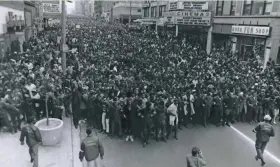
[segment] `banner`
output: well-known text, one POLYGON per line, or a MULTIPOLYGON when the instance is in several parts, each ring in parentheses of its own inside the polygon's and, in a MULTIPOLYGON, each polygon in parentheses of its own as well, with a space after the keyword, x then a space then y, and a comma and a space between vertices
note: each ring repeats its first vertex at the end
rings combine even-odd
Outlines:
POLYGON ((60 4, 47 3, 43 3, 43 12, 46 13, 61 13, 61 9, 60 4))

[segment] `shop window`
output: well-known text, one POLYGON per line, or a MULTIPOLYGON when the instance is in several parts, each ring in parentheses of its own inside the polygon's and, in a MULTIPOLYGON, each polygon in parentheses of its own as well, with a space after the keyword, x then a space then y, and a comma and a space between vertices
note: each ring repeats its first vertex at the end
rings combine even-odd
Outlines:
POLYGON ((144 8, 144 17, 149 17, 149 8, 144 8))
POLYGON ((236 7, 236 0, 232 0, 231 2, 230 15, 233 16, 235 15, 236 7))
POLYGON ((216 10, 216 15, 218 16, 222 16, 223 12, 223 9, 224 1, 222 0, 223 1, 219 0, 217 1, 216 10))
POLYGON ((280 46, 278 49, 277 60, 277 64, 280 64, 280 46))
POLYGON ((248 59, 256 57, 258 54, 263 62, 264 58, 265 48, 265 39, 261 38, 245 37, 240 37, 239 39, 241 44, 240 49, 241 54, 240 55, 242 60, 248 60, 248 59))
POLYGON ((166 12, 166 5, 161 5, 163 6, 159 6, 159 17, 162 17, 164 12, 166 12))

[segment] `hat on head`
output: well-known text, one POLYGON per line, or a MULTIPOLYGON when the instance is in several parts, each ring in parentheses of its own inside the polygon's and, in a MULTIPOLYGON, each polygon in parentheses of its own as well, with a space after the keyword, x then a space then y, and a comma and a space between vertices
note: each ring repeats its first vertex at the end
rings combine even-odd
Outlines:
POLYGON ((265 115, 264 118, 265 121, 270 121, 271 120, 271 116, 269 115, 265 115))

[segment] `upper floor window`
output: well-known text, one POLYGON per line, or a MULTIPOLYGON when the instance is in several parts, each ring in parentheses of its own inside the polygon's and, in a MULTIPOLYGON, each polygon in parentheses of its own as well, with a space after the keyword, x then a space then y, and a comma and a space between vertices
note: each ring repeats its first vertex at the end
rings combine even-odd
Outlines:
POLYGON ((272 0, 260 1, 245 0, 244 3, 243 11, 243 15, 269 15, 271 13, 272 7, 272 0))
POLYGON ((149 8, 144 8, 144 17, 149 17, 149 8))
POLYGON ((233 16, 235 15, 236 7, 236 0, 232 0, 231 3, 230 11, 230 15, 233 16))
POLYGON ((223 0, 219 0, 217 1, 216 10, 216 15, 218 16, 222 16, 223 14, 223 9, 224 1, 223 0))
POLYGON ((162 17, 164 12, 166 12, 166 5, 161 5, 163 6, 159 6, 159 17, 162 17))
POLYGON ((151 7, 151 17, 156 17, 157 15, 157 11, 156 7, 151 7))

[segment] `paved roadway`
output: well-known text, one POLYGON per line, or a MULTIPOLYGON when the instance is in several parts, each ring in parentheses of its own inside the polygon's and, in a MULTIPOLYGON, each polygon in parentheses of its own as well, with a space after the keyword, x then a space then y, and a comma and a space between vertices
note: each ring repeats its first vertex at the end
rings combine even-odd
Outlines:
MULTIPOLYGON (((249 141, 237 132, 234 130, 238 130, 255 141, 255 134, 251 132, 254 126, 244 123, 234 125, 234 128, 226 127, 218 127, 211 126, 207 128, 200 127, 184 129, 185 130, 180 131, 178 136, 179 140, 170 140, 166 143, 162 142, 157 143, 156 141, 152 140, 148 146, 144 148, 141 145, 138 141, 131 143, 122 140, 106 138, 102 135, 99 135, 104 142, 106 154, 104 160, 105 167, 174 167, 181 167, 186 166, 185 157, 190 151, 193 146, 197 146, 201 148, 208 163, 207 167, 255 167, 260 166, 260 162, 255 161, 254 156, 256 155, 253 143, 249 141)), ((280 159, 280 126, 276 124, 276 137, 272 139, 268 145, 268 151, 280 159)), ((276 160, 265 154, 266 166, 269 167, 280 167, 280 160, 276 160)))
MULTIPOLYGON (((255 154, 255 149, 253 144, 232 128, 226 127, 219 127, 219 128, 212 126, 205 128, 198 126, 199 127, 185 129, 179 132, 178 136, 179 140, 169 140, 167 143, 154 141, 153 139, 147 147, 143 148, 138 140, 132 143, 122 140, 114 138, 112 139, 101 134, 98 134, 100 138, 103 142, 105 147, 105 152, 104 163, 105 167, 181 167, 186 166, 185 157, 190 151, 193 146, 197 146, 201 148, 208 163, 208 167, 256 167, 260 166, 260 162, 256 162, 254 158, 255 154)), ((73 154, 71 156, 71 141, 70 126, 65 126, 65 129, 63 133, 63 139, 64 143, 54 147, 40 148, 39 152, 40 156, 40 163, 39 167, 78 167, 82 164, 76 160, 79 149, 79 141, 74 142, 73 154), (74 155, 74 165, 72 166, 71 160, 74 155)), ((19 134, 12 135, 0 133, 0 167, 31 167, 32 165, 29 161, 28 150, 27 146, 21 146, 18 139, 19 134)), ((276 137, 272 139, 268 145, 268 151, 280 159, 280 125, 276 125, 276 137)), ((233 127, 254 140, 256 136, 252 132, 253 125, 245 124, 237 124, 233 127)), ((265 154, 266 164, 267 167, 280 167, 280 162, 272 158, 267 154, 265 154)), ((77 130, 72 130, 74 133, 74 140, 77 140, 79 134, 77 130)), ((65 123, 67 125, 68 118, 65 123)))

